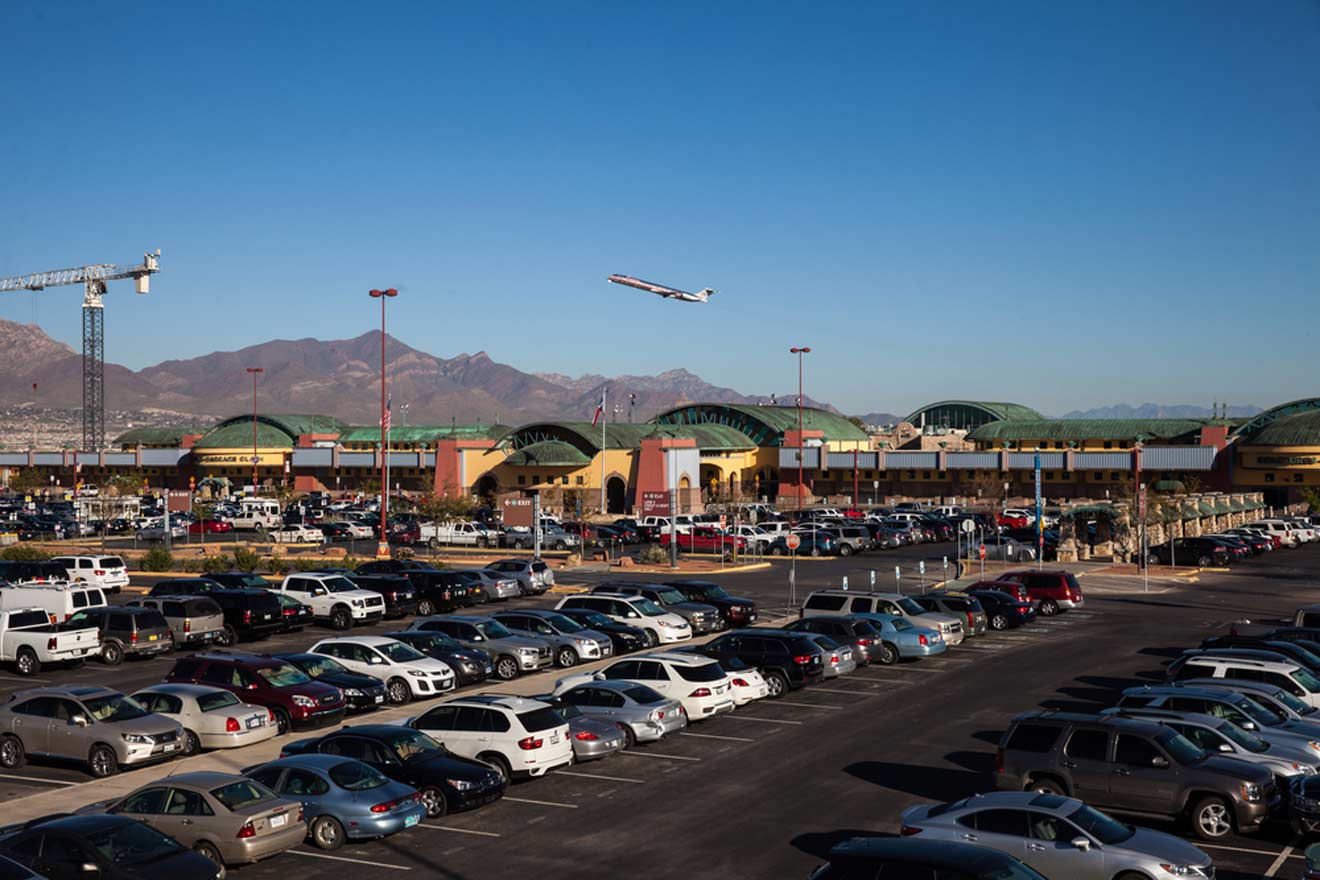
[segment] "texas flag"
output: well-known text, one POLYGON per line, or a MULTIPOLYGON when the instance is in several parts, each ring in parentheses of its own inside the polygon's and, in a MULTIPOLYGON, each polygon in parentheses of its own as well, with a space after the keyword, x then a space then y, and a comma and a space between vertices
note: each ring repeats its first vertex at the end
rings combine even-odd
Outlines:
POLYGON ((387 396, 386 407, 381 420, 382 429, 388 432, 391 428, 392 393, 387 396))
POLYGON ((602 416, 605 408, 605 393, 602 391, 602 398, 595 410, 592 421, 592 426, 594 427, 602 416))

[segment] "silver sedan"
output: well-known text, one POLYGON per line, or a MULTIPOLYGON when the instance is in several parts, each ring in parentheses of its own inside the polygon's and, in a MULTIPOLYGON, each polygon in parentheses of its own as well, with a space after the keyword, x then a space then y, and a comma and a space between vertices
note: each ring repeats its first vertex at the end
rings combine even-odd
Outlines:
POLYGON ((278 729, 269 710, 262 706, 244 703, 228 691, 204 685, 167 683, 148 687, 133 694, 133 698, 149 711, 167 717, 183 726, 183 755, 195 754, 202 749, 234 748, 262 742, 277 735, 278 729))
POLYGON ((575 707, 588 717, 616 725, 623 731, 628 748, 639 742, 655 741, 687 726, 687 718, 679 701, 666 698, 648 686, 625 680, 602 680, 582 683, 560 693, 554 699, 575 707))
POLYGON ((628 739, 619 724, 586 715, 580 708, 553 695, 544 695, 533 698, 550 704, 569 723, 569 735, 572 741, 575 762, 579 763, 606 757, 624 748, 628 739))
POLYGON ((834 678, 854 672, 858 666, 851 646, 842 645, 827 635, 808 633, 807 637, 817 645, 823 653, 823 678, 834 678))
POLYGON ((463 574, 473 574, 478 576, 490 599, 500 601, 521 596, 522 590, 517 579, 483 569, 463 569, 458 571, 463 574))

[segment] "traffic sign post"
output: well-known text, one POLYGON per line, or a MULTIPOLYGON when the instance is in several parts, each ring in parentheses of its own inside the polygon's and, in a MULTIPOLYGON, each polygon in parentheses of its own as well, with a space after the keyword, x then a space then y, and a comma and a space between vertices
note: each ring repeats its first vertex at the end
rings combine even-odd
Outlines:
POLYGON ((895 565, 895 570, 896 591, 901 593, 901 565, 895 565))
POLYGON ((848 589, 848 578, 845 574, 842 579, 842 589, 847 592, 848 589))

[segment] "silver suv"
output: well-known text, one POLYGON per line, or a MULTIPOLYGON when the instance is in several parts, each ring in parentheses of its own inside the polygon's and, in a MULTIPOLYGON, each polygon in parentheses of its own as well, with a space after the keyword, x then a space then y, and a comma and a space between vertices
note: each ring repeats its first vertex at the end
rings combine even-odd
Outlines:
POLYGON ((524 595, 539 595, 544 593, 555 584, 553 571, 545 561, 529 559, 505 559, 489 564, 486 569, 503 577, 511 577, 517 580, 524 595))
POLYGON ((594 588, 593 592, 645 597, 668 611, 684 618, 689 623, 693 635, 697 636, 723 629, 725 624, 718 608, 712 605, 690 600, 676 588, 667 585, 618 581, 603 584, 594 588))
POLYGON ((584 660, 590 661, 608 658, 613 654, 612 643, 608 635, 587 628, 576 621, 556 611, 537 609, 524 609, 513 611, 498 611, 490 615, 516 633, 548 641, 552 645, 556 666, 571 667, 584 660))
POLYGON ((937 630, 950 647, 960 644, 965 636, 962 621, 952 615, 940 612, 929 612, 910 597, 898 593, 866 592, 836 589, 816 590, 808 597, 800 613, 800 617, 862 613, 869 614, 885 614, 907 618, 913 625, 937 630))
POLYGON ((522 673, 537 671, 551 666, 553 662, 551 645, 546 640, 514 633, 497 620, 481 615, 460 615, 454 614, 415 619, 409 626, 409 630, 441 632, 449 635, 465 647, 486 651, 494 656, 494 675, 503 680, 510 680, 522 673))
POLYGON ((116 690, 95 686, 41 688, 19 692, 0 708, 0 766, 10 770, 22 766, 28 753, 86 762, 93 776, 100 778, 114 774, 122 767, 141 765, 170 759, 182 754, 182 725, 163 716, 151 713, 135 701, 116 690))

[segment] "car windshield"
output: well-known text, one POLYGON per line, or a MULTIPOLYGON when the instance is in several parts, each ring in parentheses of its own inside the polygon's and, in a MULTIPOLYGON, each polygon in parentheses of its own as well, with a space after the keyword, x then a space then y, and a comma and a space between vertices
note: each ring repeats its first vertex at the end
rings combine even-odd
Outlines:
POLYGON ((118 694, 84 700, 83 704, 95 721, 111 723, 128 721, 138 719, 150 714, 145 708, 131 698, 118 694))
POLYGON ((323 579, 320 582, 329 592, 334 593, 353 591, 359 588, 344 576, 338 576, 323 579))
POLYGON ((1289 710, 1299 715, 1310 715, 1316 711, 1315 707, 1310 706, 1302 701, 1290 692, 1280 689, 1270 694, 1271 698, 1285 706, 1289 710))
POLYGON ((1268 750, 1268 745, 1264 741, 1234 724, 1226 721, 1216 728, 1218 732, 1242 748, 1254 753, 1260 753, 1268 750))
POLYGON ((575 705, 567 703, 555 705, 555 710, 563 719, 568 720, 583 716, 581 709, 575 705))
POLYGON ((1132 827, 1119 822, 1105 814, 1089 806, 1083 805, 1066 818, 1102 844, 1115 845, 1131 838, 1136 831, 1132 827))
POLYGON ((273 792, 256 782, 248 779, 243 779, 221 787, 211 790, 211 795, 231 811, 237 810, 272 799, 276 797, 273 792))
POLYGON ((85 835, 86 842, 105 858, 116 865, 131 865, 152 862, 182 850, 182 846, 171 838, 138 822, 133 821, 93 831, 85 835))
POLYGON ((422 732, 404 729, 397 732, 392 731, 384 737, 385 744, 395 752, 401 759, 406 761, 418 757, 426 757, 445 753, 445 749, 441 744, 422 732))
POLYGON ((124 563, 120 557, 102 557, 102 566, 105 568, 121 568, 125 567, 124 563))
POLYGON ((556 614, 554 615, 546 615, 543 619, 550 624, 561 633, 569 634, 583 631, 588 628, 569 618, 563 615, 556 614))
POLYGON ((344 673, 348 670, 332 658, 322 655, 311 655, 299 658, 299 668, 310 678, 317 679, 328 674, 344 673))
POLYGON ((512 637, 513 633, 504 626, 496 621, 491 620, 489 621, 482 621, 475 624, 476 627, 482 635, 489 639, 502 639, 512 637))
POLYGON ((368 765, 359 761, 354 760, 335 765, 329 771, 330 778, 340 787, 350 791, 364 791, 374 789, 387 784, 388 779, 376 770, 368 765))
POLYGON ((1157 737, 1156 742, 1168 752, 1178 764, 1186 766, 1195 764, 1207 758, 1207 753, 1180 734, 1169 731, 1167 736, 1157 737))
POLYGON ((425 659, 424 655, 411 646, 400 642, 393 642, 376 646, 379 651, 393 661, 402 663, 425 659))
POLYGON ((649 599, 639 598, 632 603, 634 607, 646 616, 651 617, 656 617, 668 614, 664 610, 649 599))
POLYGON ((686 598, 678 590, 671 588, 660 590, 656 590, 655 593, 661 603, 666 604, 671 604, 686 601, 686 598))
POLYGON ((900 632, 915 629, 914 625, 907 621, 901 618, 893 618, 890 622, 894 629, 900 632))
POLYGON ((682 679, 692 682, 717 682, 722 681, 728 676, 718 662, 713 662, 692 666, 688 666, 675 664, 672 668, 682 679))
POLYGON ((895 604, 904 611, 907 615, 920 615, 926 613, 926 609, 914 600, 908 597, 904 597, 895 601, 895 604))
POLYGON ((290 664, 286 663, 271 667, 263 667, 257 670, 259 675, 273 687, 279 688, 309 683, 311 679, 297 668, 290 664))
POLYGON ((713 585, 702 585, 698 588, 707 598, 716 599, 727 599, 731 597, 723 587, 713 585))
POLYGON ((574 610, 574 617, 580 621, 584 621, 591 627, 609 627, 613 624, 609 618, 598 612, 582 610, 574 610))
POLYGON ((623 690, 623 694, 632 700, 640 704, 650 704, 663 701, 665 699, 661 694, 646 685, 635 684, 623 690))
POLYGON ((238 698, 233 694, 227 691, 218 690, 212 693, 203 694, 197 697, 197 704, 200 711, 205 712, 215 711, 239 704, 238 698))

